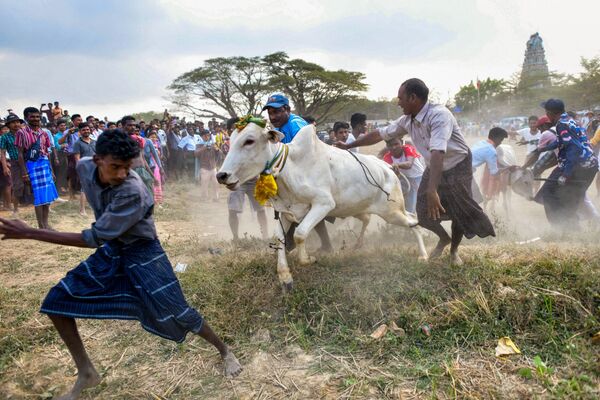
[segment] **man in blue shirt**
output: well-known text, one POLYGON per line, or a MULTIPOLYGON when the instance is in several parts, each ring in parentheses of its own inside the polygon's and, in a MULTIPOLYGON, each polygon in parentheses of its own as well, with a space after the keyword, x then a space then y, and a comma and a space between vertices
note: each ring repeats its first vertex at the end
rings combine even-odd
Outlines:
MULTIPOLYGON (((509 134, 503 129, 498 127, 494 127, 489 131, 488 138, 489 139, 478 142, 471 148, 472 158, 472 163, 473 173, 480 165, 487 164, 490 176, 495 176, 499 173, 498 162, 498 157, 496 149, 509 134)), ((473 198, 480 204, 484 199, 474 178, 472 184, 473 198)))
POLYGON ((498 127, 494 127, 489 132, 487 140, 483 140, 477 143, 471 148, 472 156, 472 166, 474 170, 486 162, 491 175, 496 175, 499 171, 497 160, 497 153, 496 149, 508 135, 504 129, 498 127))
MULTIPOLYGON (((302 127, 309 125, 304 119, 292 113, 289 103, 289 99, 284 95, 280 93, 275 93, 268 97, 267 104, 263 107, 262 111, 267 110, 270 122, 276 130, 282 133, 285 137, 280 141, 283 143, 290 143, 302 127)), ((333 250, 324 220, 316 225, 315 229, 321 240, 321 251, 330 252, 333 250)), ((293 223, 290 227, 285 237, 286 250, 291 251, 295 246, 293 237, 297 224, 293 223)), ((280 218, 276 212, 275 219, 280 218)))
POLYGON ((267 103, 262 110, 267 110, 270 122, 275 128, 277 130, 284 134, 284 138, 280 141, 283 143, 290 143, 300 129, 309 124, 302 118, 292 113, 289 104, 288 98, 282 94, 278 93, 272 95, 268 98, 267 103))
POLYGON ((598 170, 598 160, 594 154, 584 130, 565 112, 565 106, 563 101, 558 99, 550 99, 542 104, 550 121, 555 125, 557 140, 545 147, 536 149, 541 152, 558 149, 558 165, 549 176, 535 198, 536 201, 543 204, 548 221, 555 226, 563 228, 577 226, 577 210, 584 200, 586 192, 595 177, 598 170))

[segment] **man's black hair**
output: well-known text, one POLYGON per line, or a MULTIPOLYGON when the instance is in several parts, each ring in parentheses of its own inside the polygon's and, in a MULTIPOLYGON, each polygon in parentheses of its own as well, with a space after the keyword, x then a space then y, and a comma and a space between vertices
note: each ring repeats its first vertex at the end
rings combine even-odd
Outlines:
POLYGON ((119 129, 110 129, 103 132, 98 138, 96 145, 96 154, 100 156, 110 155, 114 158, 124 161, 128 161, 139 156, 140 150, 138 143, 127 134, 119 129))
POLYGON ((502 128, 498 127, 494 127, 489 131, 488 138, 491 140, 502 140, 508 138, 508 134, 507 131, 502 128))
POLYGON ((135 118, 133 116, 129 115, 126 115, 128 116, 124 116, 121 120, 121 122, 124 126, 125 125, 127 121, 135 121, 135 118))
POLYGON ((110 126, 115 126, 116 128, 117 124, 118 123, 112 122, 108 122, 106 125, 108 129, 110 126))
POLYGON ((78 129, 80 129, 80 130, 86 127, 90 127, 89 123, 87 122, 82 122, 78 125, 78 129))
POLYGON ((40 111, 38 108, 34 107, 26 107, 23 112, 24 118, 27 118, 29 114, 36 113, 40 113, 40 111))
POLYGON ((341 129, 349 129, 350 127, 351 126, 347 123, 343 121, 338 121, 334 123, 333 128, 334 132, 336 132, 341 129))
POLYGON ((239 118, 237 117, 231 117, 233 118, 229 118, 226 123, 226 129, 228 130, 232 130, 235 124, 236 123, 237 123, 239 118))
POLYGON ((314 117, 310 116, 304 116, 302 117, 308 124, 312 124, 316 122, 316 119, 314 117))
POLYGON ((81 118, 81 115, 79 114, 74 114, 71 116, 71 120, 78 118, 81 118))
POLYGON ((60 102, 56 101, 55 100, 54 105, 58 105, 59 103, 60 102))
POLYGON ((354 129, 358 124, 365 123, 366 123, 367 117, 365 114, 359 113, 353 113, 350 119, 350 124, 354 129))
POLYGON ((62 119, 58 119, 56 122, 57 126, 61 124, 61 123, 65 123, 65 125, 67 121, 66 120, 61 118, 62 119))
POLYGON ((532 115, 528 118, 528 121, 536 121, 540 118, 536 117, 538 116, 532 115))
POLYGON ((417 78, 411 78, 402 83, 401 87, 404 87, 406 93, 409 97, 412 93, 418 98, 425 102, 428 100, 429 89, 423 81, 417 78))
POLYGON ((94 119, 94 116, 90 115, 86 117, 86 121, 87 121, 91 118, 94 119))

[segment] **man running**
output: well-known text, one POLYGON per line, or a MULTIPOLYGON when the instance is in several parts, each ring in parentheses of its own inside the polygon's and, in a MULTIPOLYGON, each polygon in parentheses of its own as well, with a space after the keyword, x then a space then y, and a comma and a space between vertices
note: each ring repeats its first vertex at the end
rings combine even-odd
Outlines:
POLYGON ((33 229, 21 220, 8 220, 0 218, 0 233, 3 239, 29 239, 63 245, 98 249, 92 255, 68 273, 48 294, 41 307, 41 312, 48 315, 67 347, 77 367, 78 378, 71 391, 63 399, 76 399, 84 389, 98 385, 101 379, 86 351, 77 329, 75 318, 138 320, 144 329, 161 337, 181 343, 189 332, 196 333, 216 347, 224 360, 225 376, 236 376, 242 369, 235 356, 215 334, 200 314, 186 302, 172 267, 158 239, 153 218, 153 201, 142 180, 131 168, 133 161, 139 157, 140 148, 133 138, 119 130, 107 130, 99 138, 96 145, 96 155, 92 158, 83 158, 77 165, 83 189, 97 221, 81 232, 58 232, 46 229, 33 229))
POLYGON ((373 144, 409 134, 414 145, 425 161, 426 167, 418 192, 416 209, 420 225, 439 236, 439 241, 429 258, 434 259, 440 257, 444 249, 450 244, 451 264, 460 265, 462 261, 458 254, 458 249, 463 237, 471 238, 477 235, 481 237, 496 236, 493 227, 487 216, 472 197, 471 184, 473 178, 472 165, 472 156, 455 118, 445 106, 432 104, 428 100, 429 89, 421 79, 412 78, 404 82, 400 87, 398 93, 398 104, 403 110, 404 115, 389 125, 366 134, 349 144, 337 141, 336 146, 345 149, 373 144), (452 220, 452 236, 450 237, 442 226, 441 220, 452 220))
POLYGON ((586 192, 593 180, 598 170, 598 161, 591 147, 584 130, 565 112, 565 106, 563 101, 558 99, 549 99, 543 105, 550 122, 555 125, 556 135, 556 140, 545 147, 538 149, 539 153, 558 149, 558 165, 546 180, 534 199, 538 202, 543 204, 548 221, 554 226, 564 229, 578 225, 577 216, 577 210, 584 201, 586 192))

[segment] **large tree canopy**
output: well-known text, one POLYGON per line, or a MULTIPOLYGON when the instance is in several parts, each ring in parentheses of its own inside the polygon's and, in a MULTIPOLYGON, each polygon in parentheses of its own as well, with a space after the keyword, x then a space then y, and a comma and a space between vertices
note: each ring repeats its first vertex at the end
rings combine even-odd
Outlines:
POLYGON ((319 122, 326 120, 328 116, 344 107, 349 101, 355 99, 358 94, 365 91, 368 87, 364 82, 365 75, 359 72, 353 72, 341 70, 330 71, 317 64, 300 59, 291 59, 283 51, 265 56, 263 60, 270 73, 270 86, 280 90, 292 100, 296 113, 303 115, 312 115, 319 122))
POLYGON ((174 93, 173 102, 191 114, 201 117, 213 117, 224 119, 234 116, 256 113, 261 98, 267 96, 269 90, 268 81, 269 77, 265 66, 260 57, 221 57, 205 60, 204 65, 177 77, 169 87, 174 93))
POLYGON ((303 115, 312 115, 319 121, 323 120, 367 89, 364 73, 340 70, 330 71, 317 64, 298 59, 290 59, 284 51, 261 57, 237 57, 217 58, 206 60, 203 65, 176 78, 169 88, 173 93, 173 102, 187 112, 200 117, 214 117, 224 119, 233 116, 258 113, 262 103, 271 92, 283 92, 291 99, 296 113, 303 115))

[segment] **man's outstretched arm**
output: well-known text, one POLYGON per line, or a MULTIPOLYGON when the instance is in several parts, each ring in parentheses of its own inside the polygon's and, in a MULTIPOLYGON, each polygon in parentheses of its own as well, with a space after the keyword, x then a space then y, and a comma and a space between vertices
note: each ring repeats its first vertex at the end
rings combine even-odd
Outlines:
POLYGON ((69 246, 90 248, 90 244, 86 243, 81 232, 77 233, 73 232, 60 232, 44 229, 39 229, 31 227, 21 220, 11 220, 0 218, 0 235, 2 235, 2 240, 13 239, 28 239, 69 246))
POLYGON ((339 141, 335 143, 335 146, 342 149, 348 149, 356 147, 367 146, 375 144, 383 140, 380 134, 376 130, 361 136, 353 142, 346 144, 345 142, 339 141))

